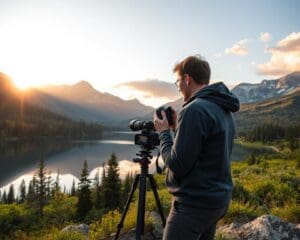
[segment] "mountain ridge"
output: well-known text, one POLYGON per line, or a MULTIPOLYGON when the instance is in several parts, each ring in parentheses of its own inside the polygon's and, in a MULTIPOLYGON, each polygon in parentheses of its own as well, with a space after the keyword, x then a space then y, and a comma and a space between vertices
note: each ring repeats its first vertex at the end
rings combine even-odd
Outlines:
POLYGON ((241 83, 234 87, 231 91, 239 98, 241 103, 257 102, 265 100, 273 97, 286 95, 298 88, 300 88, 300 72, 294 72, 287 75, 277 79, 269 80, 264 79, 259 83, 252 84, 250 83, 241 83))

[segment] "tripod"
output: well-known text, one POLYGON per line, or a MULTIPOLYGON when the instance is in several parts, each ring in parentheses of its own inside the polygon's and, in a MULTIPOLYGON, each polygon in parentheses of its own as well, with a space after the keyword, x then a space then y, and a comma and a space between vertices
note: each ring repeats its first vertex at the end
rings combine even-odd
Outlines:
POLYGON ((145 207, 146 193, 146 182, 148 177, 152 189, 162 222, 163 228, 166 222, 161 204, 159 198, 155 181, 153 175, 148 173, 150 161, 149 159, 152 158, 150 151, 146 149, 142 149, 137 155, 141 158, 134 158, 133 161, 140 163, 141 169, 141 173, 136 175, 133 183, 131 189, 129 196, 126 203, 125 208, 120 221, 118 225, 117 224, 118 229, 116 235, 114 239, 117 240, 119 235, 130 204, 132 200, 133 196, 139 182, 138 212, 137 214, 136 231, 136 240, 140 240, 142 235, 144 234, 145 207))

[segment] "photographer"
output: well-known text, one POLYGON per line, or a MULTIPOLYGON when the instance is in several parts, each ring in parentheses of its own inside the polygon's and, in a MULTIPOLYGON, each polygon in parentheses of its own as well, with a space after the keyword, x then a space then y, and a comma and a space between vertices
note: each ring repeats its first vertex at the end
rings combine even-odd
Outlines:
POLYGON ((169 191, 173 196, 172 206, 168 217, 163 239, 168 240, 180 239, 184 240, 203 239, 207 240, 214 239, 217 221, 224 216, 228 208, 231 197, 232 187, 230 160, 234 137, 234 123, 232 112, 239 111, 239 101, 235 95, 231 93, 222 82, 209 85, 210 75, 210 69, 209 64, 198 56, 190 56, 174 66, 174 72, 177 76, 176 84, 184 99, 184 104, 177 121, 176 111, 173 111, 173 125, 169 127, 165 112, 161 112, 163 119, 159 119, 154 113, 154 124, 160 139, 161 154, 167 168, 166 184, 169 191), (169 129, 175 130, 174 143, 169 129))

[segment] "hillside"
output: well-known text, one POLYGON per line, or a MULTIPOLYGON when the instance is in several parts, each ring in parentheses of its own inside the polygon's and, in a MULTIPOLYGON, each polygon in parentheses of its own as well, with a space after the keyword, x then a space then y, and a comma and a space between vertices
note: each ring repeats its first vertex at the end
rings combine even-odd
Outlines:
POLYGON ((141 116, 154 109, 153 108, 142 104, 137 99, 129 100, 123 100, 118 97, 108 93, 102 93, 93 88, 87 81, 81 81, 73 85, 48 86, 37 90, 32 90, 27 100, 31 103, 51 110, 58 113, 63 114, 73 119, 79 120, 81 119, 92 122, 108 123, 109 124, 114 123, 137 116, 141 116))
POLYGON ((10 78, 1 72, 0 77, 0 139, 6 139, 18 137, 26 137, 28 138, 45 136, 52 137, 58 137, 65 138, 70 137, 74 138, 91 137, 101 137, 103 126, 96 124, 87 124, 83 122, 77 122, 58 114, 43 108, 32 105, 26 101, 27 93, 17 90, 13 85, 10 78))
POLYGON ((261 123, 266 122, 277 124, 284 126, 290 126, 300 122, 300 89, 291 94, 284 96, 276 97, 256 103, 249 103, 241 104, 241 108, 240 111, 234 114, 235 116, 237 131, 242 132, 248 131, 252 129, 257 125, 261 123))

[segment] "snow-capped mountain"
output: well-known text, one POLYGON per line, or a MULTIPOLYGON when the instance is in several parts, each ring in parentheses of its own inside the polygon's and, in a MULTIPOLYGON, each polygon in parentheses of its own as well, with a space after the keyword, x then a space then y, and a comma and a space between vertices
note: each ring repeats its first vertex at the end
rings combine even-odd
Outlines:
POLYGON ((240 100, 241 103, 248 103, 257 102, 274 97, 279 96, 283 96, 292 93, 300 88, 300 72, 295 72, 278 79, 272 80, 264 80, 260 83, 256 84, 242 83, 233 88, 232 91, 240 100))

